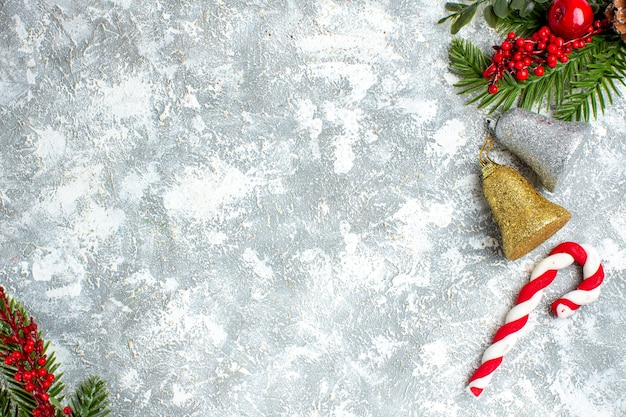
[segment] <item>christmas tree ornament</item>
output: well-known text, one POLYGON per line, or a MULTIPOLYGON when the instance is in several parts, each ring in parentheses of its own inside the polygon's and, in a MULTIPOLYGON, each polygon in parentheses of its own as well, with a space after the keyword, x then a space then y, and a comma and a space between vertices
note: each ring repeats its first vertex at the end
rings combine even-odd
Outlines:
POLYGON ((514 108, 493 119, 487 119, 487 123, 496 141, 511 151, 533 170, 538 176, 544 187, 553 193, 561 181, 572 169, 580 155, 583 143, 592 133, 592 127, 588 123, 559 121, 521 108, 514 108))
POLYGON ((495 370, 500 366, 504 356, 512 349, 518 339, 520 330, 526 325, 530 314, 538 305, 543 295, 543 291, 555 278, 558 270, 568 267, 575 262, 583 267, 583 280, 575 291, 570 292, 552 303, 552 311, 558 318, 565 318, 571 316, 580 306, 588 304, 596 300, 600 294, 600 286, 604 279, 604 274, 598 253, 592 246, 570 242, 564 242, 553 249, 549 256, 538 263, 532 271, 529 282, 523 287, 518 296, 515 306, 510 310, 505 319, 505 324, 501 326, 494 336, 492 343, 483 354, 481 364, 470 378, 468 386, 469 391, 476 397, 480 395, 489 383, 495 370))
POLYGON ((626 0, 612 0, 605 10, 605 15, 609 23, 613 27, 614 31, 621 35, 622 40, 626 42, 626 0))
POLYGON ((522 175, 512 168, 494 162, 487 156, 494 142, 490 137, 485 142, 480 152, 479 159, 482 168, 483 190, 485 196, 500 230, 504 254, 508 259, 513 260, 517 259, 531 251, 563 227, 571 219, 571 214, 564 208, 551 202, 538 193, 522 175))
POLYGON ((572 39, 577 38, 586 34, 590 25, 593 23, 594 15, 593 11, 589 3, 585 0, 554 0, 548 10, 547 16, 548 24, 556 36, 562 37, 565 39, 572 39))
POLYGON ((605 0, 606 13, 592 14, 601 4, 581 0, 564 0, 544 1, 476 0, 468 4, 448 2, 445 7, 450 13, 439 22, 452 21, 451 31, 455 32, 473 19, 478 9, 483 8, 485 22, 493 27, 504 37, 492 47, 492 54, 486 54, 469 40, 460 38, 452 39, 448 55, 450 72, 460 79, 454 84, 461 94, 470 95, 467 103, 503 112, 513 107, 535 110, 545 109, 557 120, 588 121, 599 116, 613 103, 614 97, 622 95, 617 83, 625 84, 626 72, 626 0, 605 0))

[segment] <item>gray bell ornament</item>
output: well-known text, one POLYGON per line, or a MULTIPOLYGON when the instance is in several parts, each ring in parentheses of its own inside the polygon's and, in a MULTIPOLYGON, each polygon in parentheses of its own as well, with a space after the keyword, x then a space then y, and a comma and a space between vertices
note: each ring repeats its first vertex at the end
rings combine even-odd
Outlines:
POLYGON ((564 178, 572 168, 581 151, 583 141, 593 133, 591 127, 588 123, 580 122, 568 122, 556 120, 521 108, 515 108, 505 112, 497 119, 487 119, 487 124, 493 135, 495 140, 515 154, 537 174, 543 185, 549 192, 554 192, 558 185, 560 180, 564 178))

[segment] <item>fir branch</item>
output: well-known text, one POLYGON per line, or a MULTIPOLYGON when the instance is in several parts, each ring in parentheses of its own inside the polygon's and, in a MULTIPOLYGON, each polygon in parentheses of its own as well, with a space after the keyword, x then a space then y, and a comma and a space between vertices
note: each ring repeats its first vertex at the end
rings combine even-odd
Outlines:
POLYGON ((0 388, 0 416, 5 417, 19 417, 19 409, 11 399, 8 390, 4 389, 5 388, 0 388))
MULTIPOLYGON (((32 416, 32 412, 37 405, 35 400, 31 393, 27 392, 24 388, 22 384, 14 378, 18 368, 0 359, 0 384, 3 395, 0 398, 0 407, 16 411, 14 415, 17 417, 27 417, 32 416)), ((2 338, 0 345, 0 352, 7 352, 16 347, 17 342, 15 333, 19 332, 17 322, 26 320, 23 318, 29 317, 22 305, 13 299, 5 295, 3 289, 0 293, 0 327, 0 334, 2 338)))
POLYGON ((105 382, 98 377, 90 377, 79 386, 72 403, 76 408, 74 412, 70 406, 63 407, 61 403, 64 399, 63 391, 65 387, 61 380, 62 373, 57 373, 60 365, 56 360, 54 352, 49 352, 50 343, 43 340, 36 324, 21 305, 5 293, 4 288, 0 286, 0 417, 29 417, 33 416, 50 417, 104 417, 110 413, 108 395, 105 382))
POLYGON ((35 400, 31 394, 23 389, 21 385, 14 380, 15 369, 11 370, 9 366, 3 366, 1 370, 2 376, 2 396, 0 396, 0 408, 4 410, 5 409, 14 410, 14 414, 8 414, 17 417, 28 417, 32 416, 32 412, 36 406, 35 400))
POLYGON ((462 89, 460 94, 472 93, 479 89, 485 89, 487 84, 486 81, 482 76, 482 72, 489 62, 489 57, 469 41, 459 38, 452 39, 450 50, 449 48, 450 71, 461 79, 454 86, 462 89))
POLYGON ((75 396, 71 401, 75 417, 106 417, 110 412, 108 397, 109 393, 107 389, 105 381, 95 375, 82 382, 78 389, 75 396))
POLYGON ((461 78, 454 86, 460 89, 459 94, 466 94, 475 95, 465 104, 470 104, 477 103, 479 108, 487 107, 491 107, 493 112, 496 108, 509 109, 514 103, 516 98, 520 92, 520 84, 508 75, 502 80, 499 93, 497 95, 489 94, 487 90, 488 82, 483 76, 483 71, 491 60, 477 47, 467 40, 457 38, 452 40, 451 46, 449 51, 450 71, 461 78))
POLYGON ((570 88, 571 92, 557 109, 555 117, 562 120, 580 120, 589 121, 592 115, 594 119, 598 117, 598 110, 603 114, 608 104, 613 104, 613 93, 617 96, 621 95, 614 82, 616 79, 621 85, 626 85, 624 81, 626 77, 626 49, 620 40, 614 40, 615 36, 599 37, 594 40, 595 48, 590 48, 594 52, 584 67, 573 75, 570 82, 570 88))
POLYGON ((547 110, 555 108, 555 118, 563 120, 588 120, 592 117, 597 118, 599 112, 604 111, 615 95, 619 96, 620 92, 616 86, 615 80, 624 85, 626 77, 626 46, 615 34, 594 36, 594 41, 587 44, 584 48, 572 51, 568 62, 546 70, 542 77, 532 77, 524 81, 518 81, 507 72, 499 82, 499 90, 497 94, 489 94, 487 90, 488 82, 483 76, 483 71, 489 64, 490 58, 468 40, 453 39, 449 51, 450 71, 461 79, 454 84, 461 94, 471 96, 466 104, 475 104, 480 108, 488 108, 490 112, 497 110, 506 111, 515 105, 530 110, 545 108, 547 110))

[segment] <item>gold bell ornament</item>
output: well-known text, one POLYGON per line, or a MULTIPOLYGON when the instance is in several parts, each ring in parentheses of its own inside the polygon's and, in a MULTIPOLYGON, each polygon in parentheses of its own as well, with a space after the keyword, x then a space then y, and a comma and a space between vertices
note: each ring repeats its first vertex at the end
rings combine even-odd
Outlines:
POLYGON ((500 230, 504 254, 508 259, 513 260, 520 258, 534 249, 564 226, 571 219, 571 214, 564 208, 551 202, 538 193, 522 175, 512 168, 494 162, 487 156, 493 145, 493 139, 489 138, 485 142, 480 150, 479 159, 482 169, 483 191, 500 230))

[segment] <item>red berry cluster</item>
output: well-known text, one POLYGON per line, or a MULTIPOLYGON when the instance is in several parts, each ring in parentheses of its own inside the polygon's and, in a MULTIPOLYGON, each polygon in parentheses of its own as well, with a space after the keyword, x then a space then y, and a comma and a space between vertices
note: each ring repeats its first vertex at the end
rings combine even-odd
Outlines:
MULTIPOLYGON (((50 396, 47 391, 55 380, 54 374, 48 372, 46 365, 48 361, 44 351, 44 345, 38 331, 37 325, 31 317, 28 321, 18 309, 12 309, 4 288, 0 286, 0 336, 4 345, 9 346, 6 352, 0 352, 0 359, 8 366, 15 368, 14 379, 22 385, 24 389, 32 395, 37 405, 33 411, 33 417, 55 417, 56 413, 50 402, 50 396)), ((73 411, 69 406, 64 408, 63 413, 70 417, 73 411)))
POLYGON ((519 81, 527 80, 531 72, 538 77, 544 76, 545 67, 555 68, 559 62, 564 63, 569 62, 569 54, 574 50, 583 48, 592 41, 593 36, 603 32, 609 24, 607 20, 597 20, 588 29, 585 35, 579 38, 566 40, 553 34, 548 26, 544 26, 529 38, 519 37, 513 32, 508 33, 507 38, 499 45, 493 47, 496 51, 492 58, 490 65, 483 71, 483 77, 490 80, 488 92, 495 95, 498 91, 498 84, 507 72, 514 76, 519 81))

